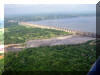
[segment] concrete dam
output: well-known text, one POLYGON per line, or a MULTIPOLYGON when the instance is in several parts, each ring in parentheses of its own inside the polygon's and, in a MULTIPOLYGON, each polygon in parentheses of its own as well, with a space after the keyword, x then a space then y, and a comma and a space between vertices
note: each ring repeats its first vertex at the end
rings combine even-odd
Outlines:
POLYGON ((19 25, 28 26, 40 28, 53 29, 63 31, 68 32, 74 35, 79 35, 84 36, 91 37, 95 38, 96 37, 96 33, 89 32, 85 32, 74 30, 73 30, 66 28, 62 28, 54 26, 47 26, 43 25, 33 24, 25 22, 19 22, 19 25))

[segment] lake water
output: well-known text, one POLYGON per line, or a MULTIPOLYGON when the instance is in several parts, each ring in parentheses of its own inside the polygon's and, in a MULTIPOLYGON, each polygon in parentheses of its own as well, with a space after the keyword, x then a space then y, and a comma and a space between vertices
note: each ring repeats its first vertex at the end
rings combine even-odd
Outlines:
POLYGON ((77 17, 62 19, 49 20, 35 21, 28 21, 28 23, 36 24, 50 26, 56 26, 57 27, 70 29, 75 30, 86 32, 91 32, 96 33, 96 16, 89 16, 87 17, 77 17))

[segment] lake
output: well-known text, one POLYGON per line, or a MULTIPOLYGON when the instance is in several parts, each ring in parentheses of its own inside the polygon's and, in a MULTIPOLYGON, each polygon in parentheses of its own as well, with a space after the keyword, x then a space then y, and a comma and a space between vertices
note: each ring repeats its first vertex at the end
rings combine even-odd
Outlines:
POLYGON ((96 33, 96 16, 86 16, 82 17, 75 17, 71 18, 57 19, 48 20, 34 21, 28 21, 28 23, 36 24, 50 26, 56 26, 57 27, 70 29, 75 30, 86 32, 91 32, 96 33))

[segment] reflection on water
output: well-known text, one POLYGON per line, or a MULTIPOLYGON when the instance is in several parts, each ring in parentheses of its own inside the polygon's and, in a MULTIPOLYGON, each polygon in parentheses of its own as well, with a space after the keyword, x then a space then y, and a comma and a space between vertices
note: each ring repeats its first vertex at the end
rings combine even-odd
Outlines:
POLYGON ((71 18, 61 19, 49 20, 35 21, 36 22, 32 21, 27 21, 30 23, 42 25, 54 26, 62 28, 68 28, 73 30, 77 30, 87 32, 92 32, 96 33, 96 17, 94 16, 90 16, 92 17, 89 16, 87 17, 77 17, 71 18))

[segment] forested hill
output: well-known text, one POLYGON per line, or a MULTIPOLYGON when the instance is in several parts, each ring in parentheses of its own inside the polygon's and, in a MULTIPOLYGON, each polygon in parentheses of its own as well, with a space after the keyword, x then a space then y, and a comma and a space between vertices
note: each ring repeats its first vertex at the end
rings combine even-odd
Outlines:
MULTIPOLYGON (((64 45, 52 46, 48 46, 33 48, 24 49, 24 50, 17 52, 10 52, 5 54, 5 63, 6 61, 5 66, 5 70, 10 71, 66 71, 64 72, 69 71, 81 71, 88 72, 91 67, 95 61, 96 59, 96 49, 95 45, 91 45, 92 41, 82 44, 74 45, 64 45)), ((80 75, 82 74, 77 74, 80 75)))

